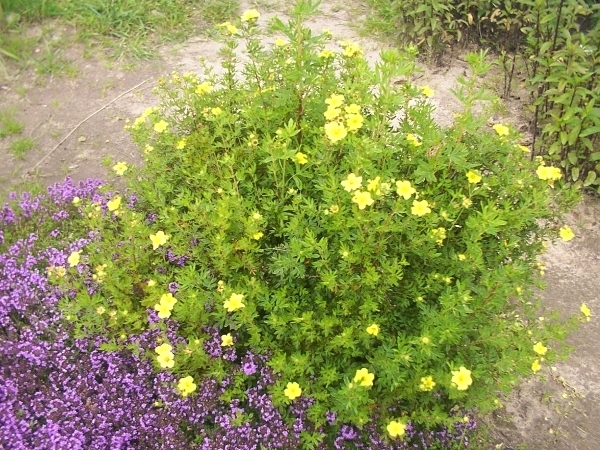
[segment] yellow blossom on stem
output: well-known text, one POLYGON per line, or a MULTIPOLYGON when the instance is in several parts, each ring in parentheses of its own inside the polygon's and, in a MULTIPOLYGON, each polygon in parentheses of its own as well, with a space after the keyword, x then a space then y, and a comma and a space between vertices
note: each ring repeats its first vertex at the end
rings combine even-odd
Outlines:
POLYGON ((378 175, 376 178, 372 180, 368 180, 367 186, 367 190, 371 191, 372 192, 376 192, 378 189, 380 182, 380 178, 378 175))
POLYGON ((346 113, 351 114, 360 114, 360 112, 361 110, 359 105, 352 103, 344 108, 346 113))
POLYGON ((352 132, 357 130, 361 128, 363 124, 364 118, 359 114, 349 114, 346 118, 346 123, 348 130, 352 132))
POLYGON ((76 251, 71 253, 67 259, 68 264, 69 262, 69 267, 74 267, 78 265, 80 261, 81 252, 80 251, 76 251))
POLYGON ((241 294, 232 293, 229 299, 225 301, 223 306, 228 312, 232 312, 238 309, 244 308, 246 306, 245 305, 242 301, 245 295, 241 294))
POLYGON ((298 164, 302 165, 307 163, 308 161, 307 155, 301 152, 297 152, 294 157, 294 158, 298 164))
POLYGON ((391 421, 387 426, 386 428, 388 432, 389 435, 393 438, 399 437, 403 437, 405 434, 406 426, 404 423, 397 421, 391 421))
POLYGON ((327 120, 332 120, 336 118, 340 115, 341 111, 339 108, 334 108, 330 107, 325 111, 324 115, 327 120))
POLYGON ((74 205, 78 205, 81 201, 81 199, 77 196, 75 196, 72 201, 73 206, 74 205))
POLYGON ((541 369, 541 365, 538 359, 537 359, 532 363, 531 368, 531 370, 535 373, 539 371, 541 369))
POLYGON ((165 319, 171 316, 171 309, 168 305, 161 303, 159 303, 154 305, 154 310, 158 312, 158 317, 161 319, 165 319))
POLYGON ((472 171, 468 171, 466 175, 467 178, 469 183, 474 184, 475 184, 480 182, 482 178, 480 174, 477 172, 472 171))
POLYGON ((364 210, 366 206, 371 206, 374 202, 374 201, 371 196, 371 193, 367 191, 364 191, 356 190, 351 201, 357 204, 360 210, 364 210))
POLYGON ((151 279, 147 281, 147 286, 150 287, 154 287, 156 285, 156 281, 151 279))
POLYGON ((260 240, 263 236, 264 234, 261 232, 257 232, 252 235, 252 238, 255 240, 260 240))
POLYGON ((353 378, 354 383, 360 383, 360 386, 369 387, 373 385, 374 375, 374 374, 369 372, 367 368, 362 368, 358 370, 357 369, 354 379, 353 378))
POLYGON ((508 135, 510 130, 509 129, 507 126, 500 124, 496 124, 492 126, 494 130, 499 136, 506 136, 508 135))
POLYGON ((419 389, 422 391, 430 391, 433 389, 436 384, 433 380, 432 376, 425 376, 427 377, 422 377, 420 380, 419 389))
POLYGON ((99 315, 105 314, 103 313, 106 312, 106 309, 102 306, 100 306, 96 308, 96 313, 99 315))
POLYGON ((414 194, 416 193, 416 189, 412 187, 410 182, 408 181, 402 180, 404 181, 396 181, 397 193, 400 196, 407 200, 414 194))
POLYGON ((335 54, 331 50, 325 49, 321 51, 318 56, 321 58, 332 58, 335 54))
POLYGON ((181 378, 178 382, 177 388, 181 395, 185 397, 192 393, 196 390, 197 385, 195 384, 192 376, 188 376, 181 378))
POLYGON ((151 234, 150 237, 151 243, 152 241, 153 249, 155 250, 159 247, 165 244, 169 238, 168 234, 167 236, 162 230, 160 231, 159 231, 155 234, 151 234))
POLYGON ((366 332, 371 335, 376 336, 379 334, 380 329, 379 325, 375 324, 373 324, 368 327, 367 326, 366 332))
POLYGON ((423 94, 424 95, 429 98, 433 97, 434 95, 434 90, 428 86, 419 86, 419 88, 423 94))
POLYGON ((275 45, 278 47, 285 46, 288 42, 285 40, 281 38, 277 38, 275 41, 275 45))
POLYGON ((562 178, 562 172, 560 168, 551 166, 540 165, 537 169, 536 173, 539 179, 553 181, 562 178))
POLYGON ((116 196, 115 198, 107 202, 107 206, 108 210, 112 212, 118 210, 121 204, 121 198, 120 196, 116 196))
POLYGON ((520 145, 517 145, 518 148, 525 153, 527 153, 531 150, 526 146, 522 145, 518 144, 520 145))
POLYGON ((185 148, 187 140, 184 138, 183 138, 179 140, 176 146, 176 149, 180 150, 185 148))
POLYGON ((293 400, 301 395, 302 391, 298 383, 294 382, 288 382, 284 391, 284 395, 287 397, 291 400, 293 400))
POLYGON ((228 334, 222 335, 221 338, 221 346, 223 347, 232 346, 233 344, 233 338, 231 334, 229 332, 228 334))
POLYGON ((164 343, 156 347, 155 348, 155 352, 159 355, 163 354, 172 353, 172 351, 173 347, 169 344, 168 343, 164 343))
POLYGON ((339 108, 344 102, 344 96, 340 94, 332 94, 330 97, 325 100, 325 103, 329 105, 330 108, 339 108))
POLYGON ((533 347, 534 352, 542 356, 546 354, 548 349, 540 342, 537 342, 533 347))
POLYGON ((566 242, 572 240, 575 236, 575 235, 572 230, 569 226, 562 226, 559 231, 559 235, 562 240, 566 242))
POLYGON ((167 121, 161 120, 155 124, 154 125, 153 127, 154 129, 157 133, 161 133, 165 131, 167 129, 168 125, 167 121))
POLYGON ((128 168, 126 163, 124 162, 119 162, 113 166, 113 170, 118 176, 122 176, 127 170, 128 168))
POLYGON ((325 125, 325 131, 326 135, 333 144, 343 139, 347 136, 347 130, 344 125, 337 122, 330 122, 325 125))
POLYGON ((205 81, 197 85, 195 91, 196 94, 201 95, 208 93, 209 93, 213 90, 213 86, 208 82, 205 81))
POLYGON ((422 145, 422 141, 420 137, 414 134, 410 133, 406 135, 406 137, 407 141, 413 146, 417 147, 421 145, 422 145))
POLYGON ((222 110, 220 107, 213 107, 215 108, 211 108, 211 113, 215 116, 221 115, 223 111, 222 110))
POLYGON ((414 200, 411 208, 411 212, 413 215, 422 216, 431 213, 431 208, 430 210, 429 203, 425 200, 420 201, 414 200))
POLYGON ((339 212, 339 206, 337 205, 331 205, 331 207, 329 209, 332 214, 336 214, 335 213, 339 212))
POLYGON ((471 371, 467 369, 463 366, 461 366, 458 371, 452 371, 452 377, 451 382, 455 385, 458 390, 467 390, 472 383, 471 371))
POLYGON ((350 173, 347 177, 347 179, 342 181, 341 184, 347 192, 351 192, 355 190, 360 188, 362 184, 362 177, 358 176, 358 178, 354 173, 350 173))
POLYGON ((161 368, 170 368, 174 367, 174 362, 175 364, 173 353, 169 352, 167 353, 162 353, 157 356, 157 361, 159 364, 161 368))
POLYGON ((177 301, 178 300, 174 298, 172 293, 166 293, 168 294, 163 294, 160 299, 160 303, 163 304, 172 309, 173 307, 177 301))
POLYGON ((244 12, 241 16, 241 21, 244 22, 256 21, 260 16, 260 13, 255 9, 249 9, 244 12))

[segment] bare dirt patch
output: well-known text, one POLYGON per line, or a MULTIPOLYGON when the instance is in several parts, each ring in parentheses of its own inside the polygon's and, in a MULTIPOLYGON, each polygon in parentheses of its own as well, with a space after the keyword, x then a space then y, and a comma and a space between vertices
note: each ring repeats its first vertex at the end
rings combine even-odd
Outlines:
MULTIPOLYGON (((22 135, 34 138, 36 145, 21 162, 10 155, 7 139, 0 140, 0 196, 34 175, 45 185, 69 176, 77 180, 90 177, 111 178, 113 174, 101 164, 104 158, 135 164, 142 163, 142 157, 124 128, 126 119, 131 119, 156 102, 151 90, 158 78, 174 70, 182 72, 201 72, 200 58, 218 67, 218 42, 196 37, 183 44, 159 48, 157 59, 136 64, 133 69, 98 57, 85 59, 83 47, 75 46, 63 50, 62 57, 68 60, 77 76, 38 76, 32 68, 12 75, 0 82, 0 103, 2 108, 14 108, 16 118, 25 125, 22 135)), ((590 450, 598 448, 600 432, 595 422, 600 415, 600 349, 596 342, 600 329, 598 319, 594 316, 571 336, 569 342, 575 348, 570 359, 545 370, 546 381, 536 378, 523 383, 495 414, 480 419, 490 426, 491 441, 489 448, 518 448, 521 444, 531 449, 590 450)), ((573 243, 552 245, 545 257, 548 286, 543 295, 545 307, 565 315, 578 314, 581 303, 587 303, 593 313, 600 310, 600 207, 597 199, 588 199, 568 217, 577 236, 573 243)), ((314 31, 331 30, 336 40, 349 39, 360 43, 369 61, 376 61, 378 51, 386 44, 359 36, 355 28, 363 12, 358 8, 342 7, 336 2, 324 1, 319 15, 311 20, 314 31)), ((461 106, 449 89, 456 86, 457 77, 466 74, 467 64, 458 59, 448 67, 426 69, 417 84, 427 84, 437 92, 431 101, 436 108, 436 120, 443 126, 448 126, 461 106)), ((509 104, 505 113, 499 112, 489 120, 510 122, 521 128, 524 124, 519 115, 519 104, 509 104)), ((286 7, 273 3, 260 20, 286 13, 286 7)), ((501 89, 496 80, 487 81, 501 89)), ((71 33, 67 28, 56 33, 71 33)))

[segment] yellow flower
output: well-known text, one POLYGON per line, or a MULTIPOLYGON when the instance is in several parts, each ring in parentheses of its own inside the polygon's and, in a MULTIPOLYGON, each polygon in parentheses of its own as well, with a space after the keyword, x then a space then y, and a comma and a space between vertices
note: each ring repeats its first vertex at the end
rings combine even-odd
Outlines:
POLYGON ((275 41, 275 45, 278 47, 285 46, 287 43, 287 41, 281 38, 277 38, 275 41))
POLYGON ((493 128, 499 136, 504 136, 508 135, 510 130, 509 129, 507 126, 500 124, 497 124, 493 125, 493 128))
POLYGON ((324 58, 330 58, 334 56, 334 53, 326 48, 319 53, 319 57, 324 58))
POLYGON ((342 181, 341 184, 347 192, 352 192, 352 191, 360 188, 362 184, 362 177, 357 177, 354 173, 350 173, 347 178, 347 179, 342 181))
POLYGON ((377 336, 379 333, 380 329, 379 325, 375 324, 373 324, 368 327, 367 326, 366 332, 371 335, 377 336))
POLYGON ((98 315, 102 315, 102 314, 107 311, 106 310, 103 306, 100 306, 96 308, 96 312, 98 315))
POLYGON ((158 355, 157 360, 161 368, 170 368, 174 367, 174 357, 173 353, 169 352, 167 353, 162 353, 158 355))
POLYGON ((363 124, 364 118, 359 114, 349 114, 346 119, 346 123, 349 131, 355 131, 361 128, 363 124))
POLYGON ((329 209, 332 214, 336 214, 335 213, 339 212, 339 206, 337 205, 332 205, 329 209))
POLYGON ((185 148, 187 139, 183 138, 179 140, 176 146, 176 149, 180 150, 185 148))
POLYGON ((478 183, 480 182, 482 178, 480 174, 476 172, 472 171, 468 171, 466 175, 467 178, 469 183, 473 184, 478 183))
POLYGON ((532 363, 531 368, 531 370, 535 373, 539 371, 541 369, 541 365, 538 359, 537 359, 532 363))
POLYGON ((222 335, 221 338, 221 346, 223 347, 232 346, 233 344, 233 338, 231 334, 229 332, 228 334, 222 335))
POLYGON ((197 386, 195 384, 192 376, 188 376, 181 378, 178 382, 177 388, 182 396, 182 397, 186 397, 187 396, 195 391, 197 386))
POLYGON ((152 287, 156 285, 156 281, 154 280, 148 280, 147 285, 148 287, 152 287))
POLYGON ((371 206, 374 202, 374 201, 371 196, 371 193, 367 191, 362 191, 356 190, 351 201, 357 204, 360 210, 364 210, 366 206, 371 206))
POLYGON ((458 390, 467 390, 472 383, 471 371, 462 366, 461 366, 458 371, 452 371, 452 375, 453 375, 451 380, 458 390))
POLYGON ((328 108, 325 112, 324 115, 327 120, 332 120, 336 118, 340 115, 341 111, 339 108, 335 108, 329 107, 328 108))
POLYGON ((421 342, 425 345, 429 345, 431 342, 430 338, 426 336, 425 336, 421 338, 421 342))
POLYGON ((379 189, 378 188, 380 182, 380 178, 378 175, 376 178, 372 180, 368 180, 367 186, 367 190, 374 192, 375 192, 379 189))
POLYGON ((465 208, 470 208, 468 207, 472 206, 472 201, 471 199, 464 196, 463 197, 462 206, 465 208))
POLYGON ((222 109, 220 107, 213 107, 215 108, 211 108, 211 113, 215 116, 217 116, 223 113, 222 109))
POLYGON ((166 293, 168 294, 163 294, 160 299, 160 303, 166 306, 171 309, 172 309, 174 305, 177 301, 178 300, 173 297, 172 293, 166 293))
POLYGON ((425 200, 421 201, 413 200, 413 203, 411 208, 411 212, 413 215, 422 216, 427 215, 425 214, 431 213, 431 210, 427 201, 425 200))
POLYGON ((107 207, 110 212, 118 210, 121 204, 121 198, 120 196, 116 196, 115 198, 110 201, 107 202, 107 207))
POLYGON ((398 195, 403 197, 407 201, 412 195, 416 193, 416 189, 414 189, 409 181, 396 181, 397 193, 398 195))
POLYGON ((572 230, 569 226, 564 226, 560 228, 559 235, 562 240, 566 242, 572 240, 575 236, 572 230))
POLYGON ((160 345, 156 347, 155 346, 155 351, 158 355, 172 353, 172 349, 173 349, 171 345, 167 343, 164 343, 160 345))
POLYGON ((154 131, 158 132, 156 133, 161 133, 165 131, 168 126, 168 124, 166 121, 162 120, 161 120, 155 124, 154 125, 154 131))
POLYGON ((244 297, 244 295, 242 294, 238 294, 232 293, 229 299, 225 301, 223 306, 228 312, 232 312, 238 309, 244 308, 246 306, 245 305, 242 301, 244 297))
POLYGON ((347 131, 343 124, 339 124, 338 122, 330 122, 325 125, 325 131, 326 135, 330 140, 333 143, 337 142, 343 139, 347 136, 347 131))
POLYGON ((202 95, 206 93, 210 93, 213 89, 213 87, 210 83, 205 81, 201 83, 196 86, 195 93, 199 95, 202 95))
POLYGON ((541 165, 537 168, 536 173, 539 179, 553 181, 562 178, 562 173, 561 169, 557 167, 541 165))
POLYGON ((580 308, 581 313, 585 316, 588 321, 590 320, 591 312, 591 311, 588 306, 584 303, 583 303, 580 308))
POLYGON ((144 150, 144 154, 146 154, 146 155, 153 151, 154 149, 151 145, 147 144, 146 143, 144 150))
POLYGON ((264 234, 261 232, 256 232, 258 233, 254 233, 252 236, 253 239, 258 240, 262 238, 264 234))
POLYGON ((420 383, 419 388, 421 391, 431 391, 434 387, 436 384, 433 380, 432 376, 426 376, 428 377, 423 377, 420 379, 420 383))
POLYGON ((118 176, 122 176, 127 170, 128 168, 126 163, 124 162, 119 162, 113 166, 113 170, 118 176))
POLYGON ((79 204, 81 200, 80 198, 76 196, 76 197, 73 198, 72 203, 73 205, 77 205, 79 204))
POLYGON ((301 395, 302 391, 298 383, 294 382, 288 382, 284 391, 284 394, 291 400, 293 400, 301 395))
POLYGON ((459 254, 458 257, 459 260, 462 261, 466 260, 466 256, 463 254, 459 254))
POLYGON ((344 108, 347 114, 360 114, 360 112, 361 110, 359 105, 353 103, 349 105, 344 108))
POLYGON ((330 97, 325 100, 325 103, 329 105, 330 108, 339 108, 344 102, 344 96, 339 94, 332 94, 330 97))
POLYGON ((409 143, 410 144, 416 147, 422 145, 422 141, 420 137, 414 134, 408 134, 407 133, 406 138, 409 143))
POLYGON ((345 56, 351 57, 359 55, 362 51, 361 47, 356 44, 350 42, 345 46, 344 53, 345 56))
POLYGON ((241 21, 244 22, 253 21, 257 20, 260 16, 259 12, 255 9, 249 9, 244 12, 241 16, 241 21))
POLYGON ((391 421, 387 426, 386 428, 389 434, 392 438, 401 437, 405 435, 406 426, 404 423, 397 421, 391 421))
POLYGON ((69 267, 74 267, 78 265, 80 261, 80 257, 81 253, 80 251, 74 251, 76 252, 72 252, 68 258, 67 261, 69 263, 69 267))
POLYGON ((171 316, 171 309, 169 306, 162 303, 159 303, 154 305, 154 311, 155 309, 158 313, 158 317, 161 319, 165 319, 171 316))
POLYGON ((301 152, 297 152, 294 157, 297 162, 301 165, 305 164, 308 162, 307 155, 301 152))
POLYGON ((419 86, 419 88, 423 94, 424 95, 429 98, 433 97, 434 95, 434 90, 432 89, 428 86, 419 86))
POLYGON ((357 369, 355 376, 353 380, 356 383, 360 383, 361 386, 369 387, 373 385, 374 375, 373 373, 369 373, 367 368, 362 368, 358 370, 357 369))
POLYGON ((238 29, 235 26, 228 22, 225 22, 225 23, 221 25, 225 26, 228 31, 233 35, 238 33, 238 29))
POLYGON ((534 352, 542 356, 546 354, 548 349, 540 342, 537 342, 533 347, 534 352))
POLYGON ((153 247, 154 251, 155 250, 162 245, 166 243, 169 238, 168 234, 167 236, 162 230, 160 231, 159 231, 155 234, 151 234, 150 237, 153 247))
POLYGON ((517 147, 525 153, 529 152, 530 150, 527 146, 521 145, 517 145, 517 147))

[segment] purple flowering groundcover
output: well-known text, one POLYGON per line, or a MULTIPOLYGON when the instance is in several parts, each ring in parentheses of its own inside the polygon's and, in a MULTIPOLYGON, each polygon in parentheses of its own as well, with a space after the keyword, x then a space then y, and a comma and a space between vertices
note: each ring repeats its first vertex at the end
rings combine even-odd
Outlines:
MULTIPOLYGON (((61 292, 49 279, 48 267, 64 267, 71 252, 78 251, 98 235, 91 231, 85 236, 63 239, 73 214, 72 201, 77 197, 95 202, 105 202, 100 180, 89 180, 75 184, 69 179, 49 187, 45 195, 11 194, 10 199, 0 210, 0 448, 8 450, 42 450, 197 449, 248 450, 301 448, 310 434, 325 434, 327 439, 312 448, 360 449, 448 448, 461 441, 463 448, 468 447, 468 432, 476 427, 473 420, 459 421, 453 430, 419 431, 408 424, 405 439, 391 443, 385 440, 373 421, 362 429, 336 423, 335 413, 327 413, 327 429, 314 429, 306 414, 312 399, 300 396, 283 415, 273 404, 267 388, 278 378, 266 364, 268 358, 248 352, 238 356, 233 348, 221 349, 219 329, 205 330, 212 338, 205 342, 205 350, 212 358, 225 358, 236 363, 234 372, 220 382, 210 378, 203 379, 193 395, 183 397, 177 392, 175 375, 168 371, 157 372, 144 354, 155 348, 161 330, 153 325, 158 321, 155 311, 148 310, 148 329, 123 341, 121 351, 104 351, 101 346, 107 342, 103 337, 74 338, 67 319, 62 317, 57 305, 65 296, 74 297, 74 292, 61 292), (253 377, 254 383, 246 389, 244 399, 223 400, 221 396, 237 372, 253 377), (39 245, 39 241, 56 242, 54 246, 39 245)), ((171 343, 178 343, 177 323, 169 319, 167 332, 171 343)))

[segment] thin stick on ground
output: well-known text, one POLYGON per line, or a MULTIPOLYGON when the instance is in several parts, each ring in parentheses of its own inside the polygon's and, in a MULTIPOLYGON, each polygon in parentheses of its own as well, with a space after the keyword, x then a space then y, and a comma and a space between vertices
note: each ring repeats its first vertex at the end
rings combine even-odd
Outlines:
POLYGON ((153 78, 148 78, 135 86, 120 94, 84 119, 75 126, 60 142, 55 145, 56 146, 42 158, 30 169, 24 175, 29 175, 33 173, 36 168, 38 167, 62 144, 83 124, 97 114, 122 97, 138 88, 152 79, 153 78))

